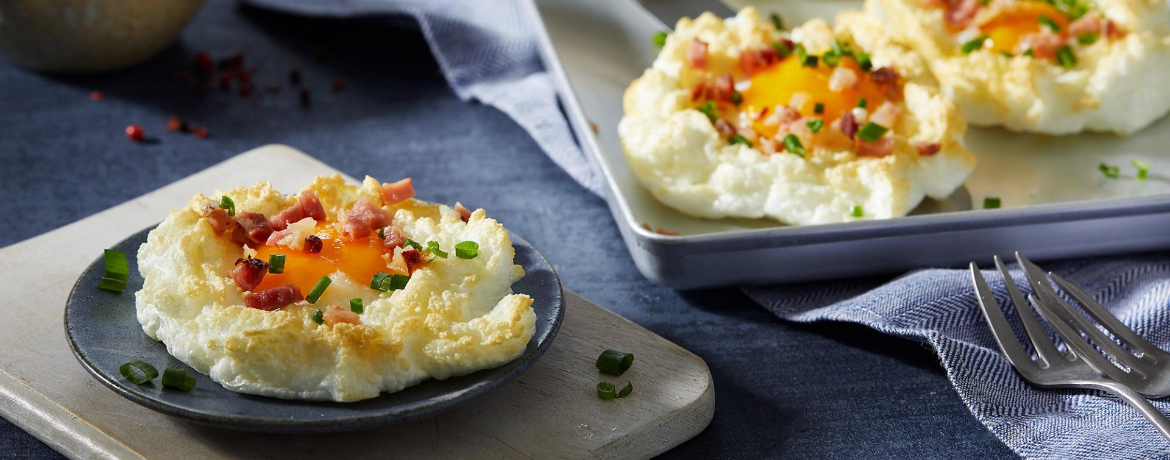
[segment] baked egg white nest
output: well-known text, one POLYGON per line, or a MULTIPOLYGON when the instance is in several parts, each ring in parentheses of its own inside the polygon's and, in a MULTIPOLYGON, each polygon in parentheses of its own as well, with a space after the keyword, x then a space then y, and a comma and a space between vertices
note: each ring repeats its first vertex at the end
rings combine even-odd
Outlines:
POLYGON ((1128 134, 1140 130, 1170 111, 1170 88, 1163 80, 1170 71, 1170 10, 1164 0, 1058 0, 1051 3, 1036 0, 882 0, 866 0, 866 13, 887 22, 899 41, 914 47, 922 54, 944 87, 953 93, 970 123, 978 125, 999 125, 1011 130, 1066 135, 1087 130, 1128 134))
POLYGON ((661 202, 688 215, 704 218, 767 218, 795 226, 905 216, 927 196, 943 200, 964 182, 976 163, 961 141, 967 125, 953 101, 943 94, 920 56, 888 39, 881 25, 858 12, 846 11, 838 15, 835 28, 816 18, 788 33, 761 19, 756 9, 749 6, 725 21, 708 12, 695 19, 681 19, 651 67, 626 90, 619 132, 627 163, 641 184, 661 202), (888 131, 864 143, 845 126, 846 116, 856 128, 872 121, 888 131))
MULTIPOLYGON (((165 343, 169 353, 232 391, 291 399, 355 401, 401 390, 430 378, 443 379, 501 365, 520 356, 534 332, 535 317, 530 296, 512 293, 510 286, 524 275, 522 267, 513 264, 514 251, 506 228, 477 209, 466 220, 454 209, 410 199, 393 205, 383 205, 379 182, 368 176, 360 187, 346 183, 339 175, 318 178, 302 190, 315 192, 327 217, 316 230, 329 229, 361 198, 393 215, 393 224, 404 236, 425 245, 434 241, 450 255, 445 258, 436 257, 411 273, 406 287, 388 292, 370 289, 370 279, 350 279, 341 268, 328 275, 333 282, 315 304, 302 301, 270 311, 244 306, 246 293, 229 274, 239 259, 258 254, 255 249, 233 242, 230 233, 216 232, 206 214, 208 206, 219 206, 219 195, 230 197, 238 213, 248 211, 273 216, 298 202, 298 195, 282 195, 265 182, 216 193, 215 199, 199 194, 186 207, 172 211, 139 249, 137 258, 145 286, 135 294, 138 319, 147 335, 165 343), (363 299, 364 309, 357 322, 318 323, 313 313, 334 304, 348 307, 352 298, 363 299), (478 242, 478 254, 473 260, 456 257, 455 244, 466 241, 478 242)), ((283 274, 295 278, 303 248, 282 247, 271 251, 289 253, 283 274)), ((313 233, 313 225, 288 226, 302 235, 313 233)))

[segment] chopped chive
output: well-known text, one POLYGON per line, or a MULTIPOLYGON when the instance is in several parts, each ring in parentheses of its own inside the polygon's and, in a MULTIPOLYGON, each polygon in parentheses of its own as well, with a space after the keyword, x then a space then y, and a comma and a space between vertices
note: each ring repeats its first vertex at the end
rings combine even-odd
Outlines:
POLYGON ((610 401, 616 399, 615 387, 612 383, 606 382, 601 382, 597 384, 597 390, 599 398, 606 401, 610 401))
POLYGON ((805 150, 798 137, 794 134, 787 134, 782 141, 787 151, 800 157, 805 158, 807 152, 805 150))
POLYGON ((752 142, 745 137, 739 134, 733 134, 728 140, 731 145, 738 144, 742 144, 751 147, 753 146, 752 142))
POLYGON ((989 37, 985 35, 982 35, 965 43, 961 45, 960 51, 964 54, 969 54, 974 51, 980 49, 984 43, 989 37))
POLYGON ((322 276, 310 291, 306 297, 306 300, 310 303, 316 303, 331 283, 331 279, 327 276, 322 276))
POLYGON ((607 349, 600 354, 596 361, 596 366, 600 371, 615 375, 620 375, 630 368, 634 360, 634 354, 611 349, 607 349))
POLYGON ((874 142, 881 138, 889 129, 885 127, 872 122, 868 122, 856 132, 856 136, 865 141, 874 142))
POLYGON ((234 216, 236 212, 234 201, 228 196, 224 195, 221 198, 219 207, 227 211, 229 216, 234 216))
POLYGON ((863 98, 861 98, 858 102, 856 106, 858 108, 866 108, 868 104, 867 99, 863 98))
POLYGON ((786 58, 792 54, 794 49, 786 43, 782 41, 772 43, 772 47, 781 58, 786 58))
POLYGON ((820 118, 816 118, 806 123, 807 128, 813 133, 818 133, 822 129, 824 125, 824 121, 820 118))
POLYGON ((390 276, 390 274, 382 272, 378 272, 373 276, 369 286, 373 289, 382 290, 380 291, 385 291, 388 289, 382 289, 383 284, 390 276))
POLYGON ((797 55, 798 62, 800 62, 803 66, 808 67, 816 67, 818 63, 818 57, 814 55, 809 55, 803 45, 797 45, 795 50, 797 55))
POLYGON ((859 218, 864 216, 864 209, 862 205, 854 205, 851 210, 851 216, 859 218))
POLYGON ((271 254, 269 260, 269 273, 275 274, 279 274, 283 273, 286 259, 286 256, 282 254, 271 254))
POLYGON ((479 246, 475 241, 465 241, 457 244, 455 247, 457 257, 463 259, 472 259, 477 258, 479 246))
POLYGON ((825 109, 823 103, 815 103, 814 108, 814 113, 817 114, 823 114, 825 109))
POLYGON ((196 379, 187 375, 186 370, 181 370, 168 367, 163 372, 161 381, 164 387, 169 387, 186 392, 191 390, 196 384, 196 379))
POLYGON ((380 227, 378 230, 377 234, 379 239, 381 240, 385 240, 385 227, 380 227))
POLYGON ((873 66, 870 55, 867 53, 862 52, 862 53, 855 53, 855 59, 859 66, 862 71, 867 71, 871 70, 873 66))
POLYGON ((1102 173, 1106 177, 1112 179, 1117 179, 1119 176, 1119 166, 1114 166, 1108 165, 1104 163, 1100 163, 1098 168, 1102 173))
POLYGON ((652 36, 652 40, 655 46, 659 48, 659 49, 663 48, 666 43, 668 35, 665 31, 658 31, 652 36))
POLYGON ((448 253, 441 250, 438 241, 428 241, 426 251, 430 252, 438 257, 443 258, 448 258, 448 253))
POLYGON ((350 299, 350 307, 351 311, 355 313, 360 314, 364 313, 364 305, 362 299, 358 298, 350 299))
POLYGON ((370 284, 370 288, 385 292, 401 289, 406 286, 410 278, 409 276, 397 274, 389 274, 381 272, 377 272, 373 277, 370 284))
POLYGON ((122 376, 132 383, 139 385, 144 384, 159 376, 157 369, 145 362, 137 359, 135 359, 120 366, 119 370, 122 376))
POLYGON ((732 103, 738 106, 739 105, 743 102, 743 98, 742 94, 738 91, 733 91, 733 92, 730 97, 732 103))
POLYGON ((1057 61, 1063 68, 1071 68, 1077 64, 1077 60, 1073 51, 1070 46, 1066 45, 1056 50, 1056 55, 1057 61))
POLYGON ((771 13, 770 18, 772 23, 777 30, 784 30, 784 26, 782 17, 777 13, 771 13))
POLYGON ((844 46, 835 38, 831 44, 831 51, 834 55, 839 56, 847 56, 852 54, 852 51, 848 45, 844 46))
POLYGON ((1096 42, 1099 38, 1098 34, 1091 32, 1086 32, 1077 35, 1076 37, 1079 44, 1082 45, 1090 45, 1096 42))
POLYGON ((979 0, 979 3, 982 5, 988 5, 990 2, 990 0, 979 0))
POLYGON ((1135 159, 1130 162, 1137 170, 1136 178, 1140 180, 1145 180, 1148 176, 1148 172, 1151 166, 1148 164, 1140 160, 1135 159))
POLYGON ((995 209, 1001 207, 1001 199, 997 197, 985 197, 983 203, 983 209, 995 209))
POLYGON ((423 249, 422 245, 419 243, 411 239, 406 239, 404 246, 408 246, 420 251, 424 250, 423 249))
POLYGON ((1046 16, 1041 16, 1037 19, 1040 24, 1049 28, 1054 32, 1060 32, 1061 28, 1059 24, 1058 24, 1052 19, 1046 16))
POLYGON ((706 101, 698 110, 706 115, 712 123, 715 123, 718 118, 718 114, 716 106, 713 101, 706 101))
POLYGON ((323 316, 323 311, 317 308, 311 316, 312 321, 313 321, 317 324, 323 324, 324 321, 323 316))
POLYGON ((102 278, 97 287, 100 289, 112 292, 119 293, 123 292, 128 281, 129 271, 128 261, 124 252, 116 250, 106 249, 103 254, 104 272, 102 278))
POLYGON ((827 66, 831 67, 835 67, 839 64, 841 56, 832 52, 827 52, 820 58, 827 66))
POLYGON ((1001 55, 1005 57, 1010 58, 1014 57, 1014 55, 1008 52, 1001 52, 1001 55))
POLYGON ((1034 57, 1034 53, 1032 49, 1028 49, 1021 55, 1028 57, 1034 57))
POLYGON ((627 385, 617 392, 616 398, 622 398, 627 396, 631 393, 633 388, 631 383, 633 382, 627 381, 627 385))

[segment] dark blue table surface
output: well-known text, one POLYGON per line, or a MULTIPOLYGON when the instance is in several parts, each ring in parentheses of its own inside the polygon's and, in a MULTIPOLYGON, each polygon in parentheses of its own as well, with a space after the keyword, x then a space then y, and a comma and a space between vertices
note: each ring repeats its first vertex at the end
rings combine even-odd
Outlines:
MULTIPOLYGON (((16 243, 149 192, 251 148, 268 143, 289 144, 353 176, 413 177, 422 198, 449 203, 458 200, 484 209, 539 248, 557 267, 567 287, 705 358, 715 379, 716 414, 706 431, 663 456, 669 458, 994 458, 1014 455, 978 423, 961 402, 929 347, 848 324, 791 324, 776 319, 735 290, 679 292, 649 283, 635 270, 605 202, 579 186, 549 160, 519 126, 494 108, 459 101, 446 85, 426 45, 412 24, 393 19, 353 21, 309 20, 240 7, 231 0, 210 0, 177 44, 156 58, 129 70, 101 76, 63 77, 34 74, 0 59, 0 211, 0 247, 16 243), (256 99, 214 90, 202 100, 172 77, 201 49, 221 58, 240 51, 258 68, 256 99), (164 132, 169 115, 181 115, 210 129, 208 139, 164 132), (288 83, 288 70, 299 65, 312 95, 312 106, 302 109, 288 83), (159 143, 137 145, 122 134, 129 123, 141 124, 159 143), (274 80, 283 82, 281 90, 266 93, 263 85, 274 80), (343 91, 332 91, 330 82, 339 77, 347 81, 343 91), (93 103, 88 93, 102 90, 106 100, 93 103)), ((58 453, 0 418, 0 453, 10 458, 58 458, 58 453)))

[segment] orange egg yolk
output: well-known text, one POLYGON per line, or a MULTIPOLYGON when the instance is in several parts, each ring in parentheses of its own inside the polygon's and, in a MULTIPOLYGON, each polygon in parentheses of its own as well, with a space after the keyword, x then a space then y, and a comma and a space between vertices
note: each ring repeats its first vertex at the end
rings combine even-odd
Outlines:
MULTIPOLYGON (((828 84, 835 69, 822 63, 815 67, 804 66, 797 58, 788 58, 752 75, 750 88, 742 92, 743 102, 740 107, 751 119, 765 107, 771 112, 778 105, 789 105, 794 94, 805 93, 808 97, 797 109, 803 117, 821 117, 827 123, 840 118, 845 111, 856 107, 861 99, 866 99, 868 109, 873 110, 888 99, 885 89, 869 79, 852 58, 844 56, 838 65, 853 70, 857 76, 858 84, 838 92, 831 91, 828 84), (823 113, 817 114, 814 109, 818 103, 823 104, 823 113)), ((772 139, 778 131, 780 126, 763 124, 766 115, 753 121, 753 129, 761 135, 772 139)))
POLYGON ((1041 24, 1040 17, 1046 17, 1061 28, 1058 34, 1063 34, 1067 29, 1069 21, 1066 15, 1054 6, 1040 1, 1019 2, 1014 9, 1000 14, 980 27, 981 32, 991 40, 984 46, 992 52, 1014 54, 1018 43, 1023 37, 1040 31, 1048 26, 1041 24))
POLYGON ((283 273, 278 274, 268 273, 253 291, 258 291, 289 284, 295 284, 305 296, 322 277, 340 271, 356 284, 368 283, 377 272, 389 272, 387 266, 393 255, 393 248, 388 247, 374 234, 367 238, 356 240, 340 235, 332 222, 317 223, 315 234, 323 241, 322 250, 318 253, 311 253, 304 249, 296 250, 287 247, 266 245, 258 248, 256 258, 268 261, 271 254, 282 254, 286 256, 283 273))

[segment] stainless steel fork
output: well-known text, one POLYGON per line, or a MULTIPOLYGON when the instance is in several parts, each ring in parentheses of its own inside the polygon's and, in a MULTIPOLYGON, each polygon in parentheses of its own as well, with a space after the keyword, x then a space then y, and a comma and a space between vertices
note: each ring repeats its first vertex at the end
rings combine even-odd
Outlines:
POLYGON ((1062 388, 1092 388, 1112 393, 1136 408, 1145 418, 1152 422, 1163 436, 1170 440, 1170 421, 1137 391, 1110 377, 1106 365, 1120 370, 1092 348, 1066 320, 1066 315, 1057 315, 1056 310, 1060 305, 1049 305, 1053 299, 1059 299, 1044 279, 1043 272, 1018 252, 1017 257, 1035 290, 1042 296, 1030 295, 1028 299, 1052 324, 1065 343, 1075 351, 1060 352, 1027 303, 1000 258, 996 255, 995 260, 1016 311, 1033 346, 1037 359, 1033 359, 1017 338, 1009 323, 977 265, 972 261, 970 269, 979 304, 1001 350, 1020 375, 1035 386, 1062 388))

